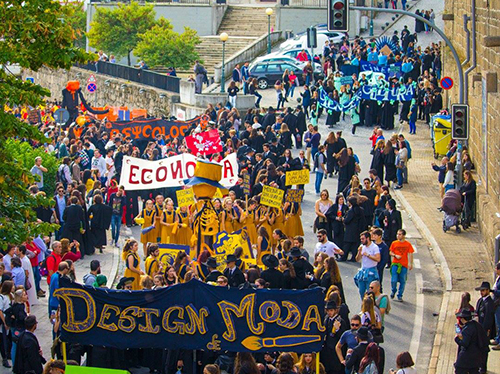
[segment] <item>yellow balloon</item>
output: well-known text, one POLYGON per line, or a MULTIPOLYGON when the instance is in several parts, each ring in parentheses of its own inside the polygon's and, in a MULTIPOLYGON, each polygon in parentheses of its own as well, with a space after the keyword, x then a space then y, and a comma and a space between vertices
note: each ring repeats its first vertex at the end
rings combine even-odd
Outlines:
POLYGON ((86 122, 86 121, 85 117, 81 116, 79 116, 78 118, 77 116, 76 123, 80 126, 84 126, 86 122))

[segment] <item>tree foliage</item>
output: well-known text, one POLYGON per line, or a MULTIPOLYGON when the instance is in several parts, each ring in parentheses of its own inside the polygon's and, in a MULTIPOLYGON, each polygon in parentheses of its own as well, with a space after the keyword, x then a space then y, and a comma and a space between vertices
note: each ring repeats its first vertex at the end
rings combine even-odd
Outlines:
MULTIPOLYGON (((73 45, 76 35, 70 25, 62 21, 69 13, 59 2, 50 0, 31 0, 29 1, 2 1, 0 17, 0 65, 18 64, 20 67, 36 71, 43 67, 69 69, 74 62, 83 62, 94 58, 73 45)), ((7 243, 22 243, 27 237, 49 232, 54 229, 48 224, 37 224, 34 207, 50 204, 50 200, 39 197, 32 197, 27 190, 28 185, 34 181, 31 173, 17 159, 17 155, 10 152, 6 145, 10 138, 29 139, 34 142, 46 142, 45 138, 36 127, 20 120, 11 113, 0 109, 0 247, 4 248, 7 243)), ((0 69, 0 108, 18 106, 36 106, 43 103, 43 98, 51 93, 38 85, 18 79, 7 71, 0 69)))
POLYGON ((196 47, 200 42, 197 32, 189 27, 185 27, 184 32, 180 34, 174 31, 171 22, 161 17, 151 29, 140 35, 138 45, 133 51, 139 56, 147 62, 151 66, 172 66, 185 69, 189 68, 199 57, 196 47))
POLYGON ((97 7, 96 12, 90 26, 90 30, 88 34, 90 46, 97 49, 112 53, 118 58, 127 56, 129 65, 131 64, 130 55, 136 46, 139 39, 139 35, 144 33, 152 27, 155 23, 155 14, 153 4, 141 5, 134 1, 129 4, 120 3, 116 9, 109 9, 106 7, 97 7))
POLYGON ((85 48, 86 44, 85 32, 86 30, 86 13, 83 9, 84 2, 69 2, 64 5, 66 15, 64 18, 66 23, 68 23, 74 31, 74 45, 80 48, 85 48))

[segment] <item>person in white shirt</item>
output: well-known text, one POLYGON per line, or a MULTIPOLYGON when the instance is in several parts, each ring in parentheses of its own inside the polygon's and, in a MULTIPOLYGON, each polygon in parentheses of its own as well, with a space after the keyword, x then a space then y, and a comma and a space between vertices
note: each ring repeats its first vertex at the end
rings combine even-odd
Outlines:
POLYGON ((12 269, 11 264, 11 259, 16 256, 15 255, 17 247, 15 245, 9 244, 8 243, 6 254, 3 258, 3 262, 5 266, 5 272, 11 272, 12 269))
POLYGON ((370 283, 375 280, 379 280, 377 265, 380 260, 380 249, 376 244, 372 242, 370 233, 367 230, 361 233, 360 237, 362 245, 358 248, 358 252, 356 256, 356 261, 361 261, 361 268, 354 277, 355 282, 358 289, 362 300, 365 293, 369 288, 370 283))
POLYGON ((106 184, 109 186, 109 183, 114 176, 115 174, 115 166, 113 157, 114 153, 114 148, 111 148, 107 150, 107 154, 105 160, 107 172, 106 170, 106 174, 107 180, 106 184))
POLYGON ((314 254, 315 258, 319 252, 326 253, 329 257, 335 257, 335 255, 343 255, 344 253, 341 248, 334 243, 327 240, 327 231, 324 229, 320 229, 317 233, 318 242, 315 247, 314 254))
POLYGON ((106 170, 107 172, 107 167, 105 159, 101 156, 100 152, 97 148, 94 152, 94 157, 92 158, 91 165, 91 169, 95 169, 99 170, 102 180, 105 180, 106 170))

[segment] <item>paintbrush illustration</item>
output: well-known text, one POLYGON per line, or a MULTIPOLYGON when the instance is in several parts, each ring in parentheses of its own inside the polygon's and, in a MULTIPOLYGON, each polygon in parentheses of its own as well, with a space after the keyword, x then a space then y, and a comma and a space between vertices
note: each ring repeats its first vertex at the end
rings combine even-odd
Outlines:
POLYGON ((254 351, 258 350, 262 348, 272 348, 270 347, 284 348, 317 342, 322 340, 320 335, 315 335, 289 335, 291 336, 286 336, 271 338, 261 338, 257 336, 250 336, 246 338, 242 341, 242 345, 246 348, 250 350, 254 351))

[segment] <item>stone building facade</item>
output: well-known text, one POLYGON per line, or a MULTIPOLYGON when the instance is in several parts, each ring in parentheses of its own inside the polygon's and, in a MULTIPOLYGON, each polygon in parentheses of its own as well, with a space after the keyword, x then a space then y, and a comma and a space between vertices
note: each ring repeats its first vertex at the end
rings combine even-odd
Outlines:
MULTIPOLYGON (((500 76, 500 47, 487 47, 487 37, 500 37, 500 0, 476 0, 476 48, 477 66, 468 77, 468 103, 470 107, 470 134, 468 145, 475 167, 474 177, 478 183, 477 216, 478 223, 486 241, 489 250, 494 260, 494 247, 495 237, 500 234, 500 97, 499 93, 500 87, 498 80, 500 76)), ((445 33, 450 38, 462 61, 466 58, 467 39, 463 19, 464 14, 471 16, 472 0, 445 0, 445 33)), ((447 104, 457 103, 459 94, 457 69, 449 49, 444 47, 444 64, 443 75, 452 77, 456 85, 444 95, 447 104)), ((464 71, 471 66, 472 58, 471 54, 471 61, 464 67, 464 71)), ((472 29, 471 21, 467 28, 472 29)), ((471 43, 473 36, 471 31, 471 43)))

